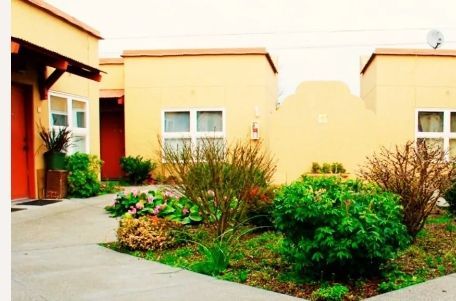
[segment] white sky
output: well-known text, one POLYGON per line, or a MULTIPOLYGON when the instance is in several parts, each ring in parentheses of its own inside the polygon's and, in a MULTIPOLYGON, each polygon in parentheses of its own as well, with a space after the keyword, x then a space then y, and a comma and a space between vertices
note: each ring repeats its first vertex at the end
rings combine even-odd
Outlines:
POLYGON ((278 59, 280 99, 292 93, 298 84, 305 80, 339 80, 346 83, 353 94, 359 95, 359 56, 368 55, 377 47, 412 48, 430 48, 425 41, 429 29, 438 29, 444 34, 445 42, 441 49, 456 49, 456 0, 331 0, 134 0, 46 0, 50 3, 100 31, 105 40, 100 42, 100 57, 117 56, 125 49, 213 48, 228 47, 266 47, 270 53, 278 59))

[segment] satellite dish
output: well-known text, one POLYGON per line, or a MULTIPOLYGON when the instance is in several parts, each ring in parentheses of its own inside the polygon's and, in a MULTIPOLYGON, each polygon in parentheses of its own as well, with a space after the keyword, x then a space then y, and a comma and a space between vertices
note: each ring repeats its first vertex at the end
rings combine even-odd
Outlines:
POLYGON ((439 31, 435 29, 433 29, 429 31, 427 35, 427 42, 433 49, 437 49, 438 48, 442 45, 444 41, 444 37, 442 33, 439 31))

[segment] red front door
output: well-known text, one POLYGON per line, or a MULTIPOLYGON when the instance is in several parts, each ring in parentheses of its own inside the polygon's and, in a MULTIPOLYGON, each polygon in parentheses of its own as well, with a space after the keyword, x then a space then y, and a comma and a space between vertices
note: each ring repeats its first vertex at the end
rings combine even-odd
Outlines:
POLYGON ((118 104, 117 101, 103 100, 100 103, 100 150, 101 160, 104 162, 102 166, 101 174, 102 180, 119 179, 122 177, 122 171, 120 165, 120 161, 121 157, 125 156, 124 127, 124 113, 123 104, 118 104))
POLYGON ((33 187, 33 162, 31 162, 33 150, 31 128, 32 121, 31 110, 31 100, 30 87, 16 84, 12 84, 11 89, 11 154, 12 158, 11 163, 11 195, 12 199, 30 198, 34 194, 33 187))

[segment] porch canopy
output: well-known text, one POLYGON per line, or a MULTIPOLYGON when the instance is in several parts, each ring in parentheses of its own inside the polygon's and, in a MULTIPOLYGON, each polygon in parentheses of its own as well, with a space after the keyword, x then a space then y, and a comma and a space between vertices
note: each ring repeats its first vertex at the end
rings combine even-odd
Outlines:
POLYGON ((101 73, 105 73, 105 72, 65 56, 22 39, 15 37, 11 37, 11 62, 12 70, 18 71, 25 68, 29 65, 35 66, 38 70, 38 83, 41 100, 47 99, 48 91, 61 75, 66 72, 80 76, 97 82, 101 81, 101 73), (48 76, 46 74, 46 67, 51 67, 56 69, 48 76))

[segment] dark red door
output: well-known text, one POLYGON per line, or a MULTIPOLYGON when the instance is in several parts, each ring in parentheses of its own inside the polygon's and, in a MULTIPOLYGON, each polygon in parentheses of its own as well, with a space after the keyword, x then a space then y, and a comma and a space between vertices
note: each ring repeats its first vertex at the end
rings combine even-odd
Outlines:
POLYGON ((30 125, 32 121, 32 117, 30 113, 31 99, 29 99, 30 95, 29 87, 15 84, 12 84, 11 89, 11 169, 11 195, 12 199, 28 198, 32 196, 33 178, 30 179, 33 164, 30 160, 30 155, 33 151, 31 141, 30 125))
POLYGON ((125 155, 124 126, 124 116, 123 105, 117 104, 117 102, 112 103, 107 100, 102 100, 100 104, 100 151, 101 159, 105 163, 102 165, 101 176, 103 180, 114 179, 120 179, 122 176, 122 171, 120 165, 120 158, 125 155))

